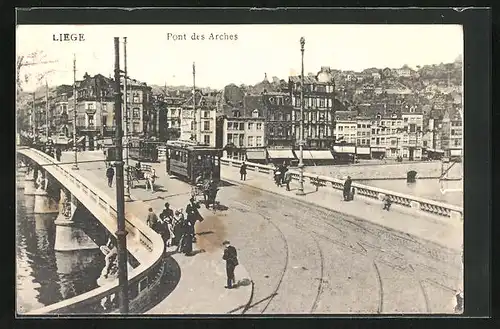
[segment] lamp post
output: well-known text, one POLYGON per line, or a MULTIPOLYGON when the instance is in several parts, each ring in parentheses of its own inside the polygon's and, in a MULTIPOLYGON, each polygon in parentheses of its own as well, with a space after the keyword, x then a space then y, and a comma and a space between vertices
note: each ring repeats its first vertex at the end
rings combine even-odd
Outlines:
POLYGON ((129 149, 130 145, 129 140, 129 133, 130 135, 128 124, 129 126, 129 116, 127 94, 128 96, 127 83, 128 75, 127 68, 127 37, 124 37, 124 103, 125 127, 124 131, 125 137, 125 156, 126 162, 125 160, 126 165, 125 194, 125 201, 131 201, 130 190, 130 177, 129 158, 129 149))
POLYGON ((304 134, 304 94, 303 96, 304 90, 304 51, 305 41, 304 37, 300 37, 301 63, 301 72, 300 95, 300 116, 301 114, 300 123, 300 138, 299 145, 300 149, 299 166, 300 177, 299 182, 299 188, 296 194, 301 196, 305 195, 304 190, 303 177, 304 171, 303 156, 304 134))
POLYGON ((120 289, 119 292, 120 314, 127 314, 129 310, 128 290, 127 257, 127 247, 126 238, 127 232, 125 228, 125 202, 124 197, 123 156, 122 137, 123 139, 122 126, 121 87, 119 63, 119 37, 114 37, 115 59, 115 112, 116 124, 115 147, 116 160, 115 164, 116 168, 116 191, 117 213, 117 229, 116 233, 117 239, 118 261, 118 276, 120 289))
POLYGON ((73 64, 73 73, 74 78, 73 91, 73 139, 74 159, 74 163, 72 167, 73 170, 77 170, 79 169, 78 164, 78 158, 77 154, 78 150, 77 148, 76 131, 76 122, 77 114, 76 116, 77 106, 77 99, 76 78, 76 55, 74 55, 73 64))

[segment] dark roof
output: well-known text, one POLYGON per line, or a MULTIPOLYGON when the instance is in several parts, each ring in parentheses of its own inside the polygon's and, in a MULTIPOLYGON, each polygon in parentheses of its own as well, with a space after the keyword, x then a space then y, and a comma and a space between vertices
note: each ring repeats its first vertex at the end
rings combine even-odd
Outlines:
POLYGON ((260 95, 245 95, 243 101, 243 105, 246 110, 262 109, 264 106, 263 97, 260 95))
MULTIPOLYGON (((325 84, 318 81, 315 76, 305 75, 304 76, 304 84, 325 84)), ((301 81, 301 76, 299 75, 295 76, 290 76, 289 79, 292 83, 300 83, 301 81)))
POLYGON ((336 120, 340 120, 344 121, 351 120, 355 121, 357 116, 357 112, 355 111, 337 111, 335 112, 336 120))

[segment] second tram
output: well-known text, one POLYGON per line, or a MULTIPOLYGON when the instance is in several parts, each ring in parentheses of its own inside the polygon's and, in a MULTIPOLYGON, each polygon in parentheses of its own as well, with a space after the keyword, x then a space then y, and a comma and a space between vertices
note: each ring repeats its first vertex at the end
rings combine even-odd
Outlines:
POLYGON ((158 151, 158 147, 161 143, 158 142, 148 141, 141 139, 131 139, 129 142, 129 157, 135 160, 142 162, 159 162, 158 151))
POLYGON ((166 144, 166 170, 168 174, 176 176, 194 185, 199 176, 203 180, 212 180, 217 183, 220 181, 220 159, 222 154, 222 150, 204 145, 200 145, 190 141, 168 141, 166 144))

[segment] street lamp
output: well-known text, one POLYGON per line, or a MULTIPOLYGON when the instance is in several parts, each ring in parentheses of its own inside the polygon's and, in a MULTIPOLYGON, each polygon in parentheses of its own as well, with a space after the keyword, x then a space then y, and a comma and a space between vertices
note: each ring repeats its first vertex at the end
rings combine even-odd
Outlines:
POLYGON ((301 196, 305 195, 304 191, 303 176, 304 172, 303 155, 304 133, 304 99, 303 95, 304 91, 304 51, 305 41, 304 37, 300 37, 301 63, 301 72, 300 95, 300 116, 301 114, 300 123, 300 138, 299 145, 300 149, 299 166, 300 177, 299 182, 299 188, 296 194, 301 196))
POLYGON ((78 163, 78 158, 77 154, 78 150, 77 148, 76 133, 76 121, 77 117, 76 113, 77 109, 77 99, 76 78, 76 55, 74 55, 73 64, 73 74, 74 78, 73 91, 73 139, 74 159, 74 163, 72 167, 73 170, 79 170, 78 163))

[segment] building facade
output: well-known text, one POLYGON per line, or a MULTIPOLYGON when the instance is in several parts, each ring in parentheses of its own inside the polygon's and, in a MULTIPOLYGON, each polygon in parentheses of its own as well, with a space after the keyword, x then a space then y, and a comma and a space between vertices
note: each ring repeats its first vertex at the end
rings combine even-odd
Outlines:
POLYGON ((217 105, 216 100, 204 95, 198 89, 192 98, 191 96, 182 106, 180 126, 180 140, 193 140, 212 147, 216 147, 216 135, 217 113, 217 105))
MULTIPOLYGON (((333 76, 329 67, 322 67, 320 71, 315 75, 304 76, 304 88, 303 92, 304 102, 304 118, 303 116, 305 145, 309 149, 330 149, 335 142, 334 132, 335 128, 335 84, 333 76)), ((298 139, 300 135, 301 107, 301 99, 300 95, 301 81, 301 76, 289 76, 288 92, 291 97, 291 102, 293 107, 292 118, 294 125, 294 134, 298 139)))
POLYGON ((441 147, 445 152, 446 156, 451 157, 461 157, 463 154, 463 120, 461 115, 459 111, 455 108, 450 108, 445 111, 442 122, 442 130, 440 138, 441 142, 441 147))
POLYGON ((264 162, 266 158, 266 150, 264 142, 265 138, 265 127, 266 123, 264 117, 256 117, 252 118, 244 117, 231 117, 233 118, 224 117, 223 127, 224 135, 223 133, 224 157, 243 161, 247 160, 253 162, 264 162))
POLYGON ((181 97, 174 97, 159 95, 157 95, 154 102, 155 104, 156 113, 158 113, 158 137, 160 141, 174 140, 180 138, 181 128, 181 119, 182 107, 186 100, 181 97))
MULTIPOLYGON (((145 83, 129 78, 127 81, 127 102, 129 126, 128 124, 129 135, 148 138, 158 135, 159 121, 158 113, 153 105, 152 89, 145 83)), ((124 92, 124 78, 121 78, 121 91, 124 92)), ((123 112, 123 125, 125 125, 125 112, 123 112)))

